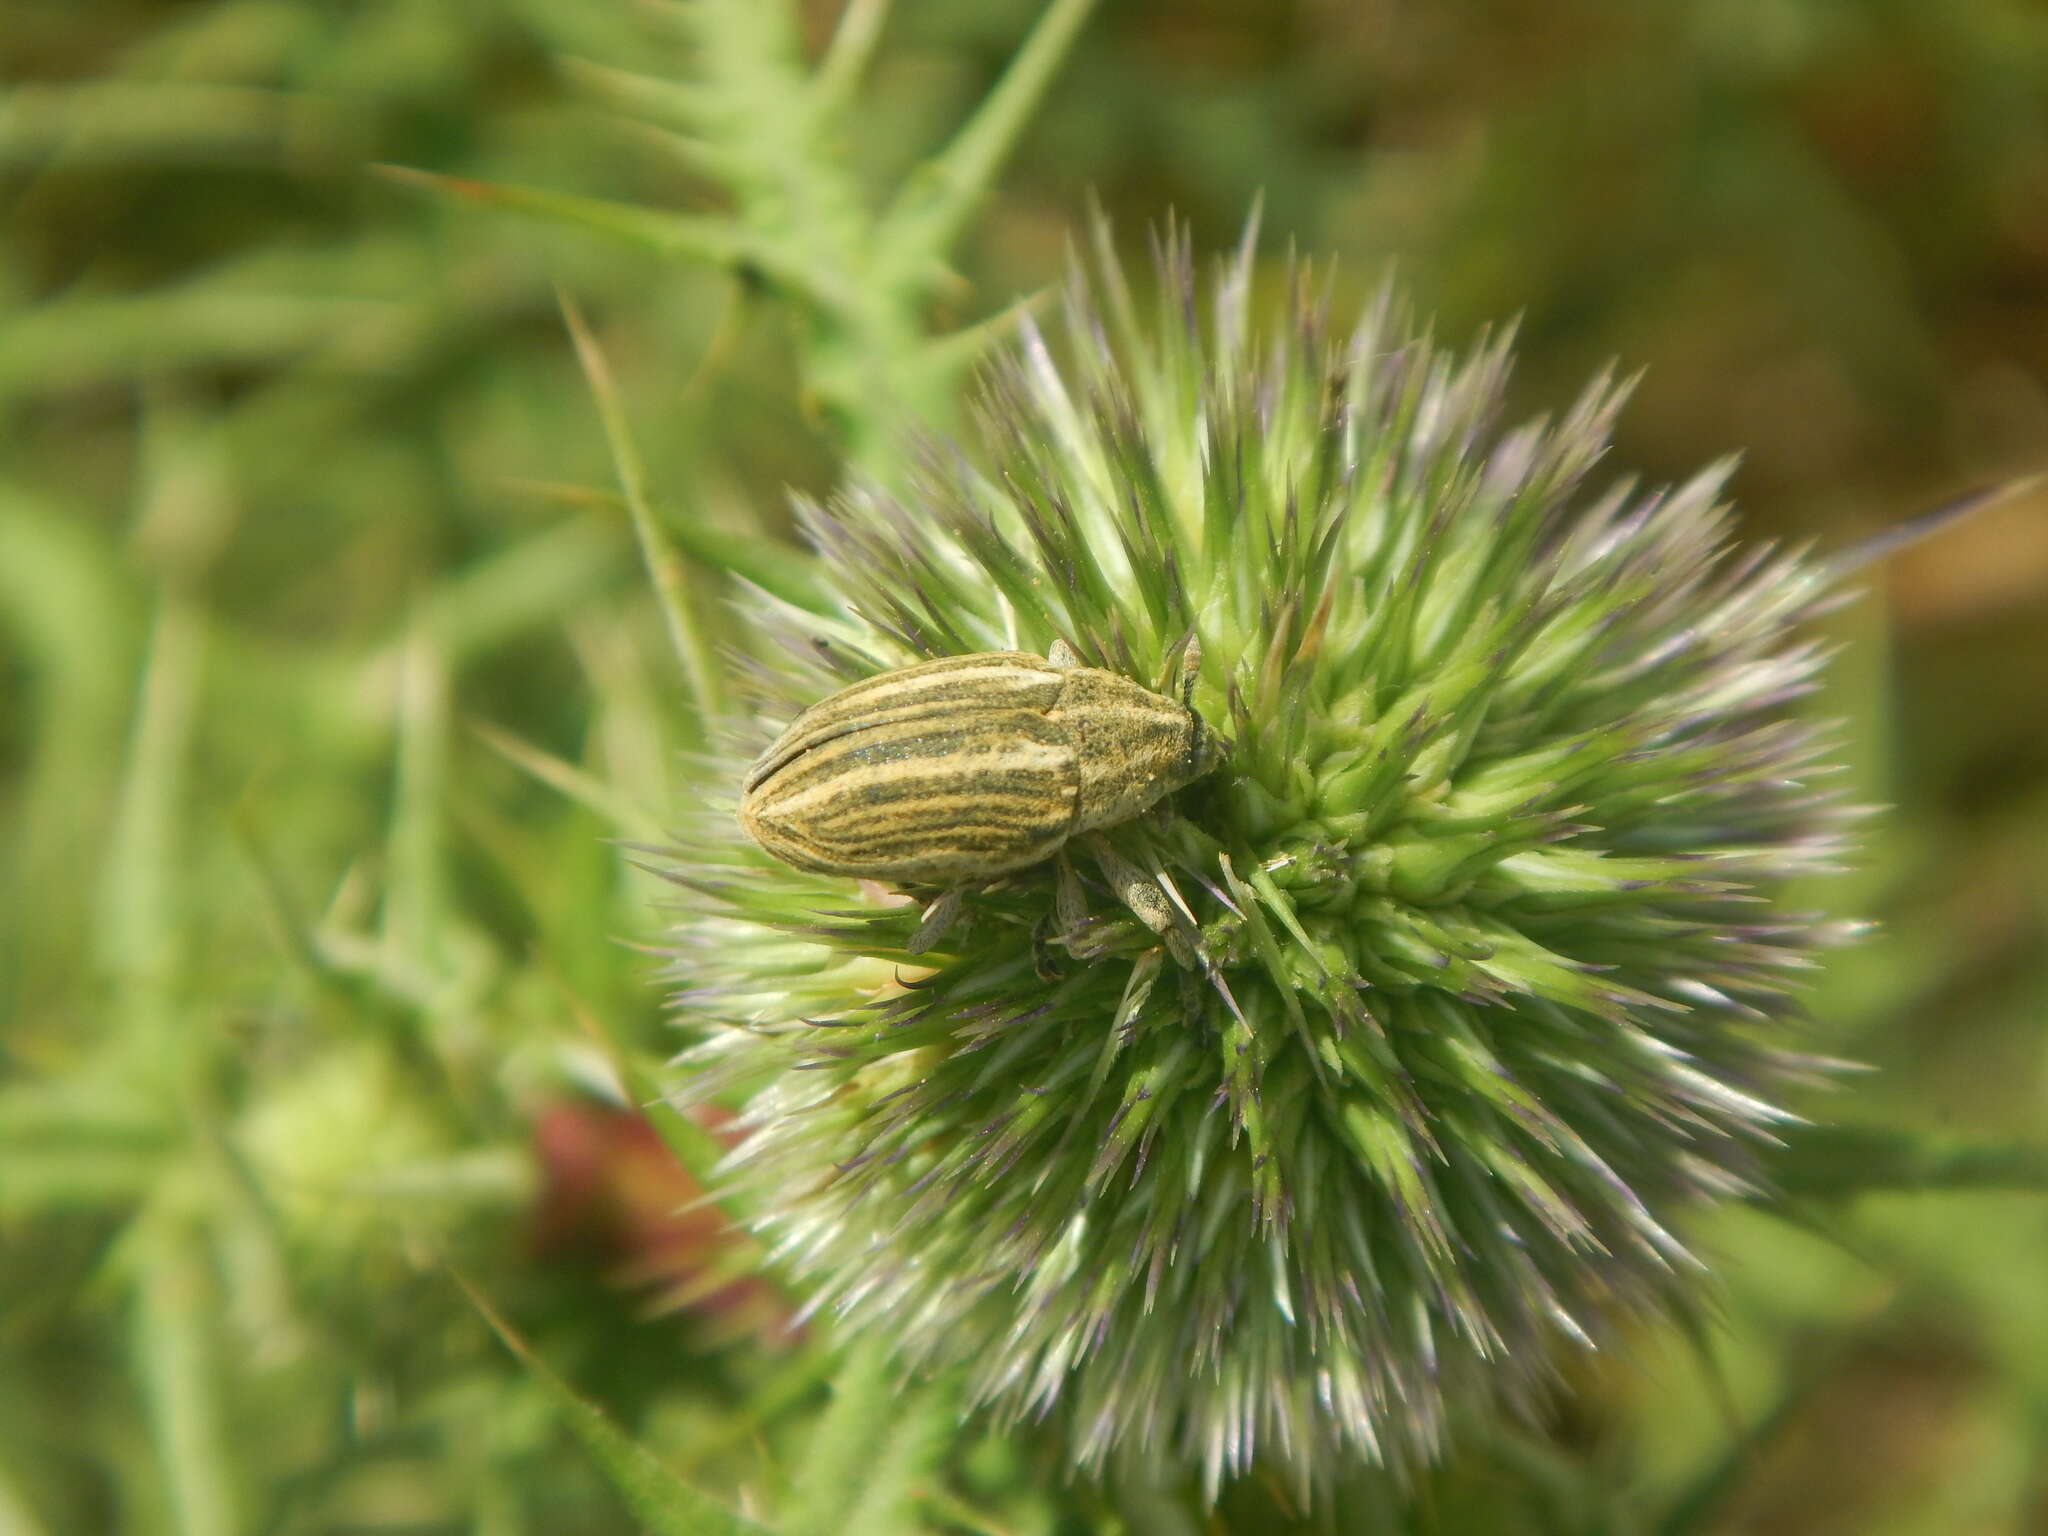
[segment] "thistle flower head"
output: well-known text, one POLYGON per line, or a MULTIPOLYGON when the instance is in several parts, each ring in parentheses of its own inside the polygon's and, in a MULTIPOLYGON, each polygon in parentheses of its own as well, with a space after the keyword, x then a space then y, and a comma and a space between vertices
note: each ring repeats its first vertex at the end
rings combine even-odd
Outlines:
POLYGON ((1009 1416, 1055 1415, 1084 1468, 1126 1455, 1200 1470, 1210 1487, 1265 1458, 1311 1485, 1361 1460, 1413 1466, 1438 1448, 1447 1403, 1523 1398, 1616 1312, 1685 1308, 1701 1281, 1671 1222, 1687 1205, 1745 1192, 1786 1082, 1812 1067, 1787 1048, 1787 985, 1831 928, 1769 905, 1777 887, 1832 860, 1845 814, 1815 781, 1822 743, 1789 706, 1812 686, 1822 653, 1796 626, 1826 594, 1823 573, 1797 556, 1733 541, 1719 466, 1670 491, 1587 486, 1621 392, 1600 380, 1555 424, 1501 425, 1506 339, 1454 356, 1414 331, 1390 298, 1343 326, 1294 264, 1282 307, 1257 317, 1248 253, 1203 286, 1183 240, 1167 238, 1144 306, 1104 248, 1049 339, 1033 330, 983 385, 971 447, 932 449, 905 495, 865 489, 802 515, 845 609, 829 618, 763 603, 759 619, 781 646, 761 735, 847 682, 934 656, 1071 645, 1084 661, 1170 692, 1194 638, 1193 708, 1229 742, 1223 765, 1105 837, 1110 856, 1172 896, 1170 943, 1135 916, 1099 868, 1030 867, 971 891, 924 973, 905 967, 919 912, 880 890, 775 864, 721 819, 694 832, 676 877, 701 894, 674 939, 678 1003, 696 1033, 686 1093, 744 1093, 746 1137, 728 1163, 777 1259, 843 1325, 885 1335, 908 1364, 964 1371, 975 1400, 1009 1416))

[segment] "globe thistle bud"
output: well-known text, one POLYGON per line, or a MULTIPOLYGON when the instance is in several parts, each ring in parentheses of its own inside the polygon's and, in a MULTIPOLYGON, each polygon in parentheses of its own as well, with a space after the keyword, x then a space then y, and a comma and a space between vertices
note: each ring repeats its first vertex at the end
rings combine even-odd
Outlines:
POLYGON ((801 513, 844 610, 825 617, 760 600, 783 660, 762 674, 778 723, 850 682, 933 657, 1071 647, 1081 661, 1186 699, 1227 742, 1223 764, 1067 856, 969 883, 932 953, 909 962, 928 888, 903 892, 779 864, 738 834, 727 809, 690 832, 674 877, 697 894, 673 941, 679 1007, 696 1034, 684 1094, 744 1096, 744 1135, 726 1170, 778 1264, 845 1327, 882 1334, 910 1367, 952 1367, 1001 1416, 1054 1416, 1082 1469, 1123 1457, 1200 1471, 1210 1491, 1261 1458, 1310 1487, 1361 1461, 1414 1467, 1437 1451, 1448 1405, 1523 1400, 1618 1313, 1686 1309, 1703 1282, 1671 1224, 1687 1207, 1749 1192, 1785 1086, 1818 1065, 1789 1049, 1787 989, 1835 927, 1769 904, 1786 882, 1830 866, 1848 815, 1826 787, 1823 738, 1794 712, 1824 656, 1797 627, 1829 594, 1823 567, 1733 539, 1720 465, 1669 491, 1586 487, 1623 392, 1601 379, 1557 423, 1501 427, 1506 339, 1454 356, 1413 330, 1390 298, 1343 330, 1297 263, 1270 326, 1255 321, 1249 249, 1203 294, 1182 237, 1160 246, 1156 309, 1143 312, 1106 249, 1069 291, 1057 346, 1033 329, 981 387, 972 449, 930 449, 908 494, 863 490, 801 513), (1165 897, 1147 920, 1124 881, 1165 897))

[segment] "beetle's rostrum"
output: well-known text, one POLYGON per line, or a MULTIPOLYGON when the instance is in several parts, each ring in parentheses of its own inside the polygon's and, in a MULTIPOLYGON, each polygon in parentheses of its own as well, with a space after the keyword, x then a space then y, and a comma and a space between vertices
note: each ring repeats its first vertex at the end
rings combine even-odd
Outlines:
POLYGON ((1126 821, 1217 765, 1222 744, 1190 707, 1110 671, 1081 665, 1068 648, 1056 643, 1049 658, 1009 650, 943 658, 888 671, 854 684, 802 712, 747 772, 739 812, 741 826, 768 853, 802 870, 919 885, 948 886, 996 876, 1040 863, 1078 834, 1126 821))

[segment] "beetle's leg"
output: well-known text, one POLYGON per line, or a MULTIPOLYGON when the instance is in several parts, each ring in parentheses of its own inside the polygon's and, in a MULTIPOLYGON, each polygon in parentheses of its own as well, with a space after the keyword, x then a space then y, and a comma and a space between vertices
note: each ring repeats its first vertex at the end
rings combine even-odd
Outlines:
POLYGON ((908 953, 915 955, 924 953, 939 942, 959 915, 966 887, 953 888, 943 893, 926 907, 918 927, 907 946, 908 953))
POLYGON ((1060 938, 1063 942, 1078 933, 1088 920, 1089 914, 1087 898, 1079 876, 1066 853, 1062 851, 1057 856, 1055 868, 1055 913, 1058 921, 1060 938))
POLYGON ((1164 940, 1169 950, 1184 968, 1199 964, 1192 926, 1178 915, 1157 881, 1114 849, 1106 840, 1092 835, 1086 841, 1114 891, 1138 920, 1164 940))
POLYGON ((1094 914, 1081 877, 1068 853, 1063 850, 1056 858, 1054 873, 1054 907, 1044 920, 1049 942, 1062 947, 1070 957, 1084 961, 1098 959, 1104 952, 1103 922, 1094 914))
POLYGON ((1190 629, 1181 657, 1181 704, 1192 711, 1193 691, 1199 675, 1202 652, 1198 633, 1190 629))
POLYGON ((1048 983, 1056 981, 1064 974, 1064 969, 1054 953, 1054 945, 1060 941, 1060 936, 1054 932, 1054 915, 1047 912, 1039 918, 1032 928, 1032 944, 1034 972, 1039 980, 1048 983))
POLYGON ((1087 840, 1090 849, 1116 894, 1142 923, 1156 933, 1164 935, 1174 926, 1174 913, 1164 894, 1142 869, 1114 849, 1105 839, 1091 835, 1087 840))

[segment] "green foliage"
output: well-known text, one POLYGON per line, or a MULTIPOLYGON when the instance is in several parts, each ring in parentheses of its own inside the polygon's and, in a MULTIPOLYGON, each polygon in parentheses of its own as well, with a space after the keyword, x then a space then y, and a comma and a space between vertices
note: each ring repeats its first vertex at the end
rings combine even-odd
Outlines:
MULTIPOLYGON (((2023 5, 1697 0, 1666 7, 1341 7, 1063 4, 779 4, 235 0, 163 8, 16 0, 0 33, 0 1380, 0 1528, 53 1532, 604 1531, 638 1528, 624 1489, 576 1438, 607 1422, 707 1497, 772 1527, 841 1510, 881 1531, 1199 1530, 1184 1487, 1070 1485, 1041 1435, 956 1427, 948 1382, 909 1397, 816 1325, 795 1345, 762 1326, 788 1299, 733 1284, 757 1256, 702 1233, 657 1250, 620 1222, 559 1234, 566 1161, 545 1128, 612 1123, 675 1042, 650 979, 660 890, 607 840, 653 841, 703 797, 705 679, 747 702, 754 645, 725 600, 749 584, 814 609, 825 591, 786 519, 787 493, 898 473, 904 425, 953 429, 970 364, 1006 338, 1013 299, 1055 281, 1091 190, 1132 240, 1170 204, 1216 249, 1263 191, 1268 227, 1342 257, 1338 291, 1367 289, 1390 253, 1453 338, 1522 312, 1520 405, 1551 410, 1611 355, 1649 368, 1618 445, 1654 478, 1746 445, 1738 491, 1752 526, 1836 544, 2040 456, 2048 31, 2023 5), (474 1274, 551 1374, 509 1356, 449 1276, 474 1274), (600 411, 562 322, 569 294, 615 381, 600 411), (698 634, 693 685, 645 565, 698 634), (616 1270, 660 1251, 665 1314, 616 1270), (378 164, 445 181, 455 199, 395 186, 378 164)), ((1831 961, 1812 1008, 1833 1047, 1878 1069, 1803 1108, 1871 1139, 1793 1143, 1794 1208, 1726 1211, 1687 1236, 1727 1281, 1725 1329, 1634 1337, 1528 1430, 1455 1425, 1456 1457, 1408 1493, 1368 1483, 1306 1520, 1259 1478, 1227 1489, 1215 1521, 1232 1530, 2012 1529, 2048 1508, 2039 1147, 2047 800, 2041 509, 2030 499, 1913 558, 1887 595, 1829 621, 1844 649, 1822 712, 1842 716, 1857 797, 1892 801, 1849 888, 1886 937, 1831 961)), ((716 1132, 655 1117, 701 1167, 716 1132)))

